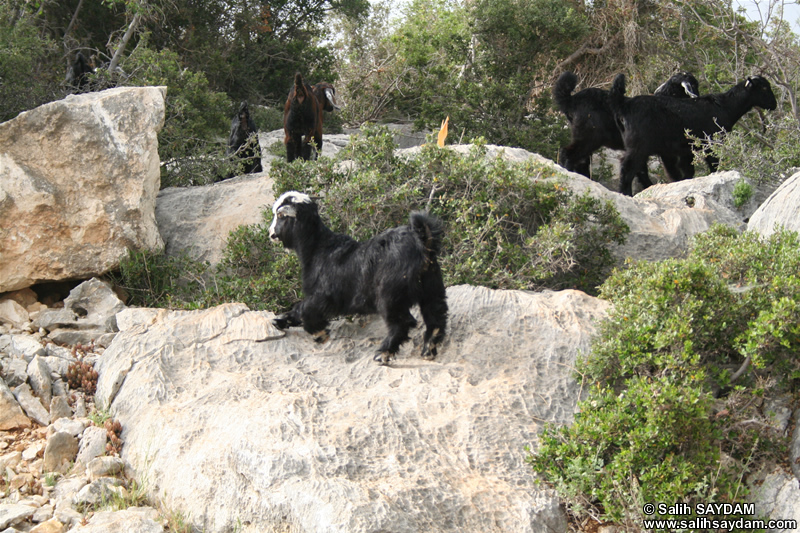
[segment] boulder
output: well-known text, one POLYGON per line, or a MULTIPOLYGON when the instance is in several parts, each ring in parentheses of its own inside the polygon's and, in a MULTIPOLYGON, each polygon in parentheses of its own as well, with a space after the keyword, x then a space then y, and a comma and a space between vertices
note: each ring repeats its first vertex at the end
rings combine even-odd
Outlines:
POLYGON ((116 295, 109 284, 96 278, 92 278, 75 287, 64 301, 63 308, 48 309, 40 312, 33 322, 34 327, 49 331, 48 337, 52 341, 68 345, 88 345, 93 342, 101 346, 106 346, 117 331, 116 314, 126 306, 116 295))
POLYGON ((282 333, 271 326, 272 313, 251 311, 239 303, 201 311, 125 310, 119 314, 120 332, 98 362, 100 377, 95 399, 100 409, 109 409, 123 426, 123 459, 162 496, 168 508, 181 511, 197 528, 208 532, 239 531, 351 532, 484 531, 545 532, 566 531, 566 518, 554 493, 538 485, 525 459, 544 422, 570 423, 581 388, 572 375, 575 358, 588 352, 596 321, 605 315, 608 303, 577 291, 545 292, 495 291, 480 287, 458 286, 447 289, 451 317, 447 335, 436 361, 420 359, 422 328, 416 328, 391 367, 379 366, 372 358, 386 330, 383 322, 376 316, 333 322, 330 342, 320 345, 298 327, 282 333))
POLYGON ((776 225, 792 231, 800 232, 800 171, 786 179, 756 211, 749 220, 748 230, 755 231, 764 236, 769 236, 775 231, 776 225))
POLYGON ((41 281, 83 279, 116 269, 129 248, 160 249, 163 245, 157 229, 154 213, 160 178, 157 135, 164 122, 165 87, 117 88, 71 96, 23 113, 0 126, 0 292, 22 289, 41 281))
POLYGON ((273 182, 265 172, 241 176, 206 186, 183 188, 172 187, 164 189, 158 193, 155 214, 165 245, 165 252, 172 256, 179 256, 184 253, 194 259, 215 265, 221 261, 229 234, 241 225, 261 224, 263 210, 270 210, 274 201, 273 182))

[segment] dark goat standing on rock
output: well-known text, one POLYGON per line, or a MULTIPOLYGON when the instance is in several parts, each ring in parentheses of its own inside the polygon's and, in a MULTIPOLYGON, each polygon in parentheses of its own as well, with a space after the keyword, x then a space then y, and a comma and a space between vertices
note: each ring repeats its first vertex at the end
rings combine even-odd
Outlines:
POLYGON ((65 83, 79 93, 88 92, 90 91, 88 75, 95 72, 95 70, 82 52, 78 51, 74 60, 67 70, 65 83))
POLYGON ((250 115, 247 102, 243 101, 240 105, 237 113, 232 120, 227 152, 228 155, 238 158, 244 162, 244 173, 253 173, 263 171, 262 167, 257 135, 258 131, 254 121, 250 115))
MULTIPOLYGON (((691 136, 703 139, 721 131, 729 131, 742 116, 754 107, 773 110, 778 106, 770 84, 765 78, 758 76, 749 77, 726 92, 708 95, 692 99, 681 99, 644 95, 631 98, 625 97, 625 76, 621 73, 615 79, 609 94, 609 101, 625 146, 625 151, 620 170, 620 193, 632 195, 632 180, 645 169, 649 155, 658 155, 670 178, 675 181, 694 177, 692 143, 684 131, 688 130, 691 136)), ((704 157, 712 172, 717 169, 718 159, 709 153, 704 157)))
POLYGON ((284 142, 286 149, 288 162, 293 162, 298 156, 307 161, 312 159, 312 147, 309 143, 313 140, 319 150, 322 142, 321 122, 322 111, 319 103, 313 93, 312 87, 304 82, 301 74, 296 72, 293 86, 289 93, 284 110, 284 125, 285 137, 284 142))
POLYGON ((441 245, 443 231, 441 222, 425 213, 412 212, 408 225, 390 229, 365 242, 358 242, 348 236, 335 233, 325 226, 319 215, 317 204, 307 195, 291 190, 277 199, 273 207, 273 219, 269 231, 270 238, 295 251, 301 263, 304 299, 293 307, 291 311, 275 318, 272 323, 280 329, 300 325, 319 342, 327 341, 329 320, 335 317, 350 314, 380 314, 389 330, 374 359, 386 365, 408 338, 409 329, 418 325, 409 309, 418 303, 426 327, 421 356, 433 360, 445 334, 448 310, 445 287, 437 258, 441 245))
MULTIPOLYGON (((624 150, 624 144, 609 105, 609 91, 597 88, 588 88, 572 94, 579 80, 574 73, 568 71, 561 74, 553 89, 553 94, 556 105, 565 115, 570 125, 571 135, 571 143, 559 151, 559 163, 568 170, 590 177, 590 166, 592 154, 603 146, 617 150, 624 150)), ((693 98, 699 94, 697 79, 689 72, 679 72, 672 76, 656 90, 656 93, 677 98, 693 98)), ((650 182, 646 166, 639 180, 650 182)))

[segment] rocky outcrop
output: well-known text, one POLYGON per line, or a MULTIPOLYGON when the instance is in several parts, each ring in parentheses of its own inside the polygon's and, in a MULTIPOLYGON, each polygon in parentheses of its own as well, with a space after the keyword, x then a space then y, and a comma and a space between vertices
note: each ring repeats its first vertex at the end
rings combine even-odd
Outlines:
POLYGON ((566 531, 565 517, 553 493, 535 485, 532 470, 525 464, 526 446, 534 446, 542 423, 571 421, 580 389, 572 374, 575 357, 587 352, 595 321, 606 313, 607 303, 577 291, 532 293, 459 286, 448 289, 451 321, 447 338, 435 362, 420 359, 421 329, 416 330, 391 367, 379 366, 371 359, 386 329, 379 317, 334 322, 329 343, 318 345, 299 328, 282 333, 271 326, 272 313, 250 311, 239 303, 193 312, 130 309, 118 314, 120 332, 99 362, 98 404, 110 409, 123 426, 123 459, 152 483, 154 493, 167 495, 167 507, 182 509, 198 529, 211 532, 228 531, 242 523, 241 531, 349 532, 488 531, 541 532, 566 531))
POLYGON ((20 289, 41 281, 84 279, 115 269, 129 248, 158 249, 163 246, 155 221, 155 201, 160 182, 157 134, 163 125, 165 88, 122 88, 71 96, 26 112, 0 125, 0 293, 20 289))
POLYGON ((748 224, 748 229, 765 236, 771 235, 779 226, 792 231, 800 231, 800 172, 793 175, 783 182, 763 204, 755 211, 748 224))
POLYGON ((215 265, 221 261, 230 232, 242 225, 251 225, 261 223, 263 209, 269 209, 274 201, 273 182, 266 173, 245 175, 206 186, 186 188, 171 187, 164 189, 158 194, 155 215, 165 246, 166 255, 179 256, 184 253, 193 259, 215 265))

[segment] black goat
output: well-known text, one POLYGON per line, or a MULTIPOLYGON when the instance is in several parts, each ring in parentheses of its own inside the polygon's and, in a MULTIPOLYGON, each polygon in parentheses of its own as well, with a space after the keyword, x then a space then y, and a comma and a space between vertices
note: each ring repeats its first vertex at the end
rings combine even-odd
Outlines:
MULTIPOLYGON (((658 155, 671 180, 680 180, 694 177, 692 143, 685 133, 688 129, 690 136, 703 139, 721 131, 729 131, 742 116, 754 107, 773 110, 778 106, 769 82, 761 76, 749 77, 724 93, 713 94, 691 99, 681 99, 644 95, 631 98, 625 97, 625 77, 621 73, 615 79, 609 94, 609 101, 625 146, 625 151, 620 170, 620 193, 632 195, 632 180, 645 169, 649 155, 658 155)), ((718 159, 707 152, 705 159, 712 172, 717 169, 718 159)))
POLYGON ((695 98, 699 96, 699 81, 690 73, 685 71, 681 71, 672 76, 655 90, 653 94, 661 96, 668 96, 676 98, 695 98))
POLYGON ((321 127, 321 112, 320 105, 313 93, 312 87, 304 82, 300 73, 296 73, 293 86, 289 93, 284 110, 284 125, 285 137, 284 142, 287 153, 287 159, 290 163, 299 157, 305 160, 313 159, 311 142, 313 140, 319 150, 322 142, 321 127))
MULTIPOLYGON (((624 143, 618 130, 608 102, 608 91, 597 88, 586 88, 572 95, 579 78, 573 73, 568 71, 561 74, 553 88, 553 94, 556 105, 565 115, 570 125, 571 143, 559 151, 559 163, 568 170, 590 177, 590 166, 592 153, 603 147, 619 150, 624 150, 624 143)), ((679 98, 696 97, 699 91, 697 79, 689 72, 680 72, 673 75, 656 90, 661 94, 679 98)), ((639 177, 643 183, 650 183, 646 165, 639 177)))
POLYGON ((78 51, 71 65, 69 66, 66 74, 65 83, 77 93, 89 92, 91 90, 90 85, 90 81, 88 75, 94 73, 95 71, 90 62, 83 54, 82 52, 78 51))
POLYGON ((258 130, 255 123, 250 115, 247 102, 243 101, 240 105, 237 113, 232 119, 227 151, 227 155, 242 160, 244 167, 244 173, 254 173, 263 171, 261 162, 260 149, 258 141, 258 130))
POLYGON ((408 337, 409 329, 418 325, 409 309, 418 303, 426 328, 423 339, 422 358, 434 359, 444 337, 448 311, 445 288, 437 258, 441 245, 443 229, 439 221, 425 213, 412 212, 408 225, 388 230, 369 240, 361 243, 345 235, 332 232, 321 220, 316 203, 307 195, 292 190, 279 197, 273 205, 273 219, 269 231, 270 238, 295 251, 300 259, 305 297, 288 312, 275 318, 272 323, 280 329, 300 325, 320 343, 328 339, 327 328, 332 317, 350 314, 380 314, 388 327, 388 335, 383 341, 375 357, 381 364, 387 364, 408 337))

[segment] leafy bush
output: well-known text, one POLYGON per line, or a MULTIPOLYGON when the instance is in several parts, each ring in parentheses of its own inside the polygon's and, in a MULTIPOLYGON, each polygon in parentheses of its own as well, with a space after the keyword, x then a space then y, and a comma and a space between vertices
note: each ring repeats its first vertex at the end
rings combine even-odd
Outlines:
POLYGON ((703 150, 708 150, 720 160, 720 170, 736 170, 746 177, 759 184, 778 185, 797 170, 800 165, 800 147, 796 141, 800 132, 800 127, 796 119, 787 113, 766 124, 766 130, 762 133, 744 127, 740 127, 723 135, 717 134, 710 139, 694 139, 696 165, 702 157, 703 150))
POLYGON ((614 303, 606 320, 601 324, 590 355, 577 363, 577 373, 590 388, 572 427, 549 427, 543 432, 538 451, 528 458, 535 471, 556 488, 578 520, 588 516, 620 523, 631 531, 641 528, 643 502, 741 502, 748 491, 740 484, 743 477, 773 459, 783 444, 783 436, 773 431, 759 408, 765 395, 796 391, 800 381, 800 364, 795 356, 800 346, 800 282, 797 277, 800 258, 800 241, 796 233, 779 232, 764 240, 754 233, 739 234, 731 228, 720 226, 696 237, 687 259, 634 263, 630 269, 615 272, 601 287, 601 296, 614 303))
POLYGON ((57 44, 45 36, 35 27, 35 20, 26 14, 17 14, 10 4, 4 3, 0 6, 0 123, 10 119, 21 112, 64 96, 65 89, 59 85, 63 80, 64 73, 57 44))
POLYGON ((147 46, 147 40, 145 36, 125 62, 124 69, 131 74, 126 85, 167 86, 165 123, 158 136, 160 157, 162 161, 162 187, 197 185, 212 183, 234 171, 225 154, 231 118, 235 113, 234 106, 226 94, 211 90, 205 75, 185 68, 177 54, 167 49, 156 51, 147 46))
POLYGON ((576 196, 559 181, 559 176, 552 166, 534 162, 516 164, 488 157, 481 140, 466 156, 428 142, 416 157, 395 156, 392 137, 386 128, 368 128, 353 140, 341 158, 350 162, 343 163, 323 158, 315 162, 275 162, 272 167, 276 193, 294 189, 321 197, 321 211, 334 230, 365 240, 388 228, 407 223, 410 211, 425 209, 440 217, 447 225, 441 262, 447 285, 466 283, 506 289, 577 288, 593 293, 608 273, 614 260, 610 252, 610 245, 622 243, 628 231, 612 204, 584 196, 576 196))

